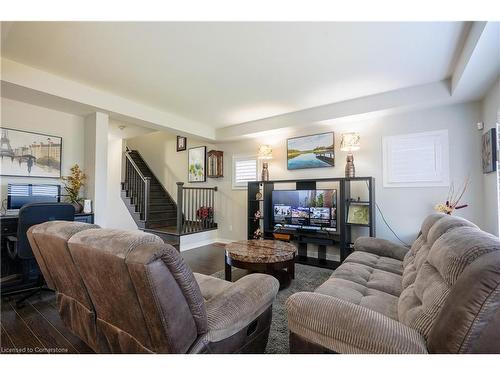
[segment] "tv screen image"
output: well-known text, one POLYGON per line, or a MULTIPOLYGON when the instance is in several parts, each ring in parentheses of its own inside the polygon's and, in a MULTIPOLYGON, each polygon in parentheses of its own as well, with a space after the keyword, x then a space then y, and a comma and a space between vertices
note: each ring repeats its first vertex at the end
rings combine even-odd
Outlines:
POLYGON ((291 217, 291 206, 281 205, 275 205, 274 208, 274 217, 275 221, 282 223, 285 223, 287 219, 291 217))
POLYGON ((273 214, 274 225, 279 224, 291 227, 309 226, 316 227, 319 229, 323 228, 336 229, 336 205, 337 195, 335 189, 322 189, 320 190, 276 190, 272 192, 273 214))
POLYGON ((309 223, 309 208, 305 207, 292 207, 292 224, 303 225, 308 225, 309 223))
POLYGON ((330 209, 327 207, 311 207, 310 210, 310 218, 312 219, 316 219, 329 220, 330 218, 330 209))

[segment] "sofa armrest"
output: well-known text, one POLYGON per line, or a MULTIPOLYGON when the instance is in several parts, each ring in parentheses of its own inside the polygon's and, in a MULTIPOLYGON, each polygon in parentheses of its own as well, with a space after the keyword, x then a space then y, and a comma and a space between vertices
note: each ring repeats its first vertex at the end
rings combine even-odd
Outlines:
POLYGON ((291 332, 312 343, 338 353, 347 353, 351 354, 364 353, 427 353, 425 339, 415 330, 379 313, 361 306, 331 296, 308 292, 298 292, 289 297, 286 303, 286 307, 289 328, 291 332))
POLYGON ((384 239, 369 237, 360 237, 354 242, 354 247, 355 251, 361 251, 370 253, 375 254, 381 256, 393 258, 402 261, 404 257, 409 250, 409 248, 403 246, 384 239))
POLYGON ((215 342, 220 341, 236 333, 249 324, 262 314, 274 301, 279 288, 279 284, 278 280, 271 276, 263 274, 250 274, 238 280, 220 294, 207 301, 206 306, 208 322, 208 330, 207 337, 208 341, 215 342))

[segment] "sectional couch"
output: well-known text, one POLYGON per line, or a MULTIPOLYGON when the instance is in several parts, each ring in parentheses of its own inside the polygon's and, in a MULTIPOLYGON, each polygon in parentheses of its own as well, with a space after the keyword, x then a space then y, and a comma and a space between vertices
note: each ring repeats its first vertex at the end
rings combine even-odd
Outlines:
POLYGON ((325 352, 348 353, 500 353, 500 242, 498 238, 484 232, 467 220, 449 215, 433 214, 426 218, 421 227, 421 232, 410 249, 385 240, 373 238, 359 238, 354 245, 355 251, 334 272, 330 278, 313 292, 302 292, 292 295, 287 301, 286 306, 290 335, 291 353, 321 353, 325 352))

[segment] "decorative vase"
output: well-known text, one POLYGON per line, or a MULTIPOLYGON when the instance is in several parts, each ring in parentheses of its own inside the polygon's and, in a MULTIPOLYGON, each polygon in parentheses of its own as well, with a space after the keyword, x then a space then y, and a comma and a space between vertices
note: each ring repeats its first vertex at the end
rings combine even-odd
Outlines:
POLYGON ((263 163, 261 178, 262 181, 269 181, 269 176, 268 163, 266 162, 263 163))
POLYGON ((75 214, 81 213, 83 209, 83 206, 78 202, 72 202, 71 204, 74 206, 75 210, 75 214))
POLYGON ((345 176, 347 178, 353 178, 355 177, 355 173, 354 158, 352 153, 348 153, 347 157, 346 157, 345 176))

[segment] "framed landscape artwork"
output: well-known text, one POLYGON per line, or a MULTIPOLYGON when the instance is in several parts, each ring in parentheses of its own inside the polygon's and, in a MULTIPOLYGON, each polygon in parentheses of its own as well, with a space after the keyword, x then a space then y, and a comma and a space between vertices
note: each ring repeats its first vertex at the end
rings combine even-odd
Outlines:
POLYGON ((483 173, 488 173, 495 172, 497 168, 496 163, 497 165, 497 159, 496 155, 497 151, 496 143, 497 145, 496 128, 492 128, 484 134, 483 133, 482 140, 482 163, 483 173))
POLYGON ((332 132, 287 139, 287 170, 314 168, 332 167, 335 165, 334 142, 334 133, 332 132))
POLYGON ((369 225, 369 206, 367 205, 357 204, 351 203, 348 208, 348 214, 347 223, 352 224, 356 224, 369 225))
POLYGON ((200 147, 190 148, 188 151, 188 182, 206 182, 206 146, 202 146, 200 147))
POLYGON ((0 127, 1 138, 0 143, 0 174, 6 176, 34 177, 55 178, 61 178, 62 138, 57 136, 36 133, 0 127))

